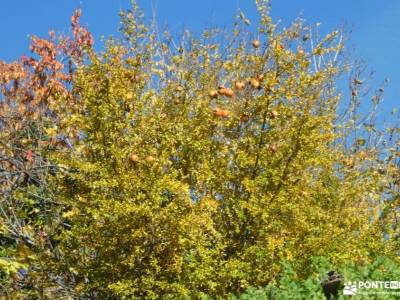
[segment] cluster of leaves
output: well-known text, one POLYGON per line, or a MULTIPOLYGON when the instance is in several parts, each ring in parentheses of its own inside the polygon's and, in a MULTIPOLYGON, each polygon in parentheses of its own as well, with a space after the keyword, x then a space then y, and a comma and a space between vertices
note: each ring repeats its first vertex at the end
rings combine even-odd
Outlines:
MULTIPOLYGON (((321 286, 324 277, 322 275, 334 268, 325 257, 319 258, 314 258, 312 263, 313 273, 308 277, 304 279, 299 279, 296 272, 290 264, 285 262, 282 274, 277 285, 270 285, 264 288, 250 288, 238 296, 231 295, 228 299, 233 300, 282 300, 289 299, 293 300, 314 299, 316 300, 325 299, 321 286)), ((358 265, 349 263, 339 268, 339 273, 343 275, 343 283, 358 281, 392 281, 400 277, 400 266, 398 261, 392 260, 386 257, 379 257, 369 265, 358 265)), ((383 293, 378 295, 372 293, 369 295, 363 294, 355 295, 350 299, 383 299, 387 300, 398 299, 397 295, 389 294, 390 290, 386 290, 387 294, 383 293)), ((349 296, 345 296, 342 291, 343 285, 338 294, 338 299, 349 299, 349 296)), ((205 296, 204 299, 209 299, 205 296)))
POLYGON ((89 32, 79 25, 79 10, 72 17, 71 22, 73 37, 61 36, 56 38, 55 33, 51 31, 47 40, 32 36, 31 57, 24 56, 18 61, 11 63, 0 62, 0 129, 0 193, 1 197, 0 210, 0 253, 2 264, 1 273, 6 279, 0 282, 3 291, 23 286, 36 287, 36 282, 25 280, 26 272, 19 273, 17 270, 30 268, 30 273, 45 274, 43 268, 37 262, 42 254, 55 252, 55 245, 51 238, 56 229, 55 224, 62 222, 59 216, 62 207, 54 193, 55 189, 48 177, 54 175, 61 168, 49 159, 49 153, 56 152, 68 142, 68 136, 58 136, 56 130, 60 115, 54 104, 59 97, 67 97, 70 93, 76 65, 82 63, 84 50, 94 44, 89 32))
MULTIPOLYGON (((338 109, 346 102, 336 87, 337 79, 349 68, 342 60, 342 35, 336 31, 320 39, 313 38, 316 30, 299 21, 281 31, 270 19, 268 1, 257 0, 261 18, 256 38, 247 29, 248 20, 241 14, 231 34, 209 29, 199 39, 185 33, 177 45, 169 33, 160 34, 157 28, 147 26, 135 3, 130 10, 121 13, 121 38, 108 40, 104 51, 95 53, 91 34, 79 24, 79 11, 72 18, 73 36, 32 40, 32 56, 10 64, 0 63, 0 160, 0 248, 1 286, 6 293, 15 297, 117 299, 199 298, 207 294, 216 299, 239 293, 251 286, 266 286, 277 283, 282 273, 282 260, 289 261, 300 280, 312 274, 311 256, 327 256, 335 265, 347 262, 368 263, 378 255, 397 256, 399 189, 398 173, 399 161, 398 129, 391 127, 388 133, 377 130, 369 113, 362 118, 358 113, 362 82, 358 77, 351 80, 351 101, 342 115, 338 109)), ((378 91, 373 97, 376 104, 382 94, 378 91)))

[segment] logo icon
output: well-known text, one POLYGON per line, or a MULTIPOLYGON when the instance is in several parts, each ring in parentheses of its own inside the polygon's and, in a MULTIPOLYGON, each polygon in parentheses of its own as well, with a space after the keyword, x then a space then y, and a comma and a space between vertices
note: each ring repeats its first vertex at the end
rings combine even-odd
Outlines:
POLYGON ((355 295, 357 292, 357 286, 356 282, 347 282, 349 283, 345 283, 343 291, 344 296, 345 295, 355 295))
POLYGON ((400 282, 398 281, 390 281, 389 285, 390 287, 390 289, 399 289, 400 287, 400 282))

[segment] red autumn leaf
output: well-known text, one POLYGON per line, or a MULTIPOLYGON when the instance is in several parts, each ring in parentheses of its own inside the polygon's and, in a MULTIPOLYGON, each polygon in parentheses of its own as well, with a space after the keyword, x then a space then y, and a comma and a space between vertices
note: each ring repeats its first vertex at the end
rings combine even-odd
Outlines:
POLYGON ((33 159, 33 152, 30 148, 29 150, 27 150, 26 154, 26 158, 28 161, 32 161, 33 159))

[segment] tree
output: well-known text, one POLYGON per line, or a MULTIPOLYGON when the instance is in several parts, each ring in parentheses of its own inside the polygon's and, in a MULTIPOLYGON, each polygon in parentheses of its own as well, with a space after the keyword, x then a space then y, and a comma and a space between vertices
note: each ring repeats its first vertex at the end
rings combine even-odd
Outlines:
MULTIPOLYGON (((60 115, 54 104, 59 97, 67 97, 70 93, 76 66, 82 62, 85 49, 91 47, 93 41, 89 32, 79 24, 80 11, 76 11, 71 19, 72 37, 64 36, 56 37, 54 32, 50 30, 48 40, 32 36, 31 56, 24 56, 18 61, 10 63, 0 61, 0 191, 1 198, 0 209, 0 282, 2 290, 6 292, 16 288, 25 277, 25 272, 16 272, 21 269, 30 267, 30 274, 38 273, 44 276, 43 268, 39 261, 44 252, 55 255, 56 249, 51 237, 56 230, 56 224, 62 222, 59 215, 62 208, 54 193, 56 189, 50 182, 49 177, 55 174, 60 167, 49 159, 49 153, 57 152, 68 143, 68 136, 57 135, 57 126, 60 115), (13 285, 9 286, 10 278, 13 285)), ((26 281, 23 285, 40 287, 40 283, 26 281)), ((15 292, 14 297, 20 298, 15 292)))
POLYGON ((310 39, 311 29, 300 21, 280 31, 270 18, 268 1, 257 2, 261 19, 256 39, 246 29, 247 20, 242 13, 230 35, 206 30, 198 40, 185 33, 177 48, 168 33, 160 37, 157 30, 146 25, 137 6, 121 14, 123 39, 109 39, 103 52, 95 53, 89 33, 83 31, 79 56, 72 74, 63 85, 63 92, 50 91, 51 101, 39 115, 50 120, 50 126, 41 124, 47 138, 60 137, 67 139, 67 146, 49 149, 46 158, 56 168, 52 175, 46 172, 40 185, 52 190, 48 197, 58 205, 50 210, 57 213, 44 243, 36 249, 41 272, 33 272, 38 263, 29 265, 28 274, 36 283, 34 287, 44 298, 64 294, 74 298, 85 297, 93 299, 118 298, 124 299, 195 298, 206 294, 219 298, 245 290, 248 286, 265 286, 278 280, 284 259, 290 261, 301 277, 309 276, 311 256, 326 256, 336 265, 349 261, 368 262, 378 255, 396 256, 392 237, 384 239, 387 222, 379 213, 386 205, 384 192, 396 169, 382 158, 387 148, 375 142, 375 133, 354 125, 359 121, 355 111, 358 95, 355 91, 363 82, 352 80, 353 91, 348 113, 340 118, 338 111, 343 99, 336 86, 337 79, 347 67, 341 56, 343 45, 341 34, 335 31, 320 40, 310 39))

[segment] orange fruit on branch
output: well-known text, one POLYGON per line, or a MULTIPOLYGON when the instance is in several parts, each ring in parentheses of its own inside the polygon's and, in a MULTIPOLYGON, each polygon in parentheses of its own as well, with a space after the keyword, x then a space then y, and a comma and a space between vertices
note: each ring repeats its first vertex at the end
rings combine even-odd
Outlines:
POLYGON ((260 81, 258 79, 254 78, 253 77, 250 81, 250 83, 253 88, 260 89, 261 85, 260 81))
POLYGON ((244 114, 240 117, 240 121, 243 122, 248 122, 250 118, 248 115, 244 114))
POLYGON ((234 93, 232 89, 229 88, 225 89, 225 93, 224 91, 225 96, 230 98, 233 97, 234 93))
POLYGON ((245 83, 242 81, 236 81, 235 84, 235 88, 238 90, 243 90, 245 87, 245 83))
POLYGON ((175 89, 175 91, 180 92, 184 91, 184 88, 183 87, 179 85, 179 87, 178 85, 175 89))
POLYGON ((272 143, 267 145, 267 149, 271 154, 275 154, 277 152, 278 148, 276 143, 272 143))
POLYGON ((209 96, 214 99, 218 97, 218 92, 214 90, 213 90, 209 92, 209 96))
POLYGON ((130 161, 133 162, 138 162, 139 160, 139 158, 137 154, 135 153, 131 153, 129 157, 130 161))
POLYGON ((223 95, 225 95, 225 90, 226 90, 224 86, 220 85, 219 87, 218 85, 218 94, 223 95))
POLYGON ((280 51, 284 49, 284 46, 282 44, 278 43, 277 42, 276 49, 276 50, 280 51))
POLYGON ((252 42, 252 46, 257 49, 258 48, 260 47, 260 41, 258 40, 253 40, 252 42))
POLYGON ((215 116, 222 118, 225 118, 229 116, 230 112, 229 110, 223 109, 218 107, 216 108, 215 108, 213 112, 215 116))
POLYGON ((269 118, 274 119, 280 114, 275 110, 273 110, 268 113, 269 118))

